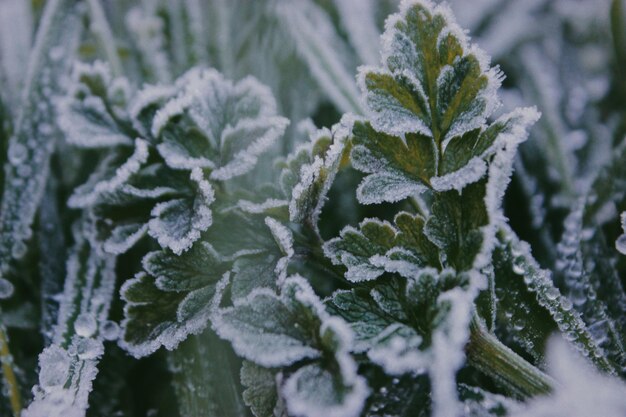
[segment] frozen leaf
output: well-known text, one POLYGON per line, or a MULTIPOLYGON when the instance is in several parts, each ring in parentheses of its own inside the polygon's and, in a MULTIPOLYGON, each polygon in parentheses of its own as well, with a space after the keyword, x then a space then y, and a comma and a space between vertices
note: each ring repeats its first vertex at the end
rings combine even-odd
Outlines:
POLYGON ((125 303, 121 345, 132 354, 137 357, 145 356, 153 352, 161 346, 171 350, 191 334, 197 334, 207 326, 210 313, 210 303, 214 293, 216 283, 228 269, 230 264, 206 242, 197 242, 191 249, 179 256, 165 250, 150 253, 145 256, 143 262, 144 272, 139 273, 136 277, 125 282, 121 291, 125 303))
POLYGON ((217 333, 231 342, 236 352, 245 358, 263 367, 282 367, 293 365, 292 370, 281 384, 280 391, 290 414, 306 416, 355 416, 359 414, 368 392, 364 379, 357 374, 356 364, 349 354, 352 343, 352 332, 342 320, 330 316, 307 282, 299 276, 292 276, 286 279, 279 296, 269 289, 259 288, 252 292, 244 300, 237 300, 233 307, 217 308, 213 318, 213 325, 217 333))
POLYGON ((78 6, 74 1, 60 0, 47 5, 41 17, 25 74, 19 111, 12 126, 12 136, 8 142, 7 157, 9 163, 5 164, 4 169, 2 196, 0 208, 0 269, 2 276, 6 273, 15 254, 17 258, 26 253, 25 241, 32 235, 31 226, 45 190, 45 184, 49 174, 49 162, 56 143, 55 110, 52 100, 62 90, 63 78, 67 73, 75 52, 81 27, 78 6))
POLYGON ((531 254, 528 244, 519 240, 510 228, 502 224, 498 233, 498 238, 504 241, 512 257, 512 271, 517 275, 519 280, 523 280, 527 292, 534 293, 537 303, 547 311, 558 328, 569 342, 601 369, 612 373, 613 367, 606 357, 602 348, 598 346, 592 335, 580 315, 573 307, 572 301, 562 295, 552 282, 549 271, 541 269, 531 254))
POLYGON ((357 374, 357 366, 349 354, 351 342, 351 333, 344 322, 336 318, 327 318, 323 323, 319 331, 322 345, 327 354, 333 354, 330 365, 320 362, 303 365, 286 379, 282 387, 282 395, 290 413, 308 417, 354 417, 359 416, 369 392, 365 379, 357 374))
POLYGON ((158 241, 160 245, 171 249, 174 253, 179 254, 188 249, 212 223, 212 215, 210 206, 214 199, 214 191, 209 182, 204 178, 203 173, 200 169, 193 169, 189 178, 195 183, 196 191, 195 195, 191 198, 175 199, 164 202, 158 203, 151 212, 152 218, 148 224, 148 233, 158 241))
POLYGON ((322 129, 311 137, 311 141, 307 146, 297 150, 285 163, 286 167, 281 174, 280 180, 284 191, 291 199, 289 205, 290 221, 298 223, 306 223, 316 230, 321 210, 326 200, 327 195, 346 152, 346 137, 353 123, 349 116, 344 116, 341 122, 333 127, 332 132, 327 129, 322 129), (300 172, 294 172, 297 168, 300 172))
POLYGON ((467 36, 458 26, 446 6, 436 6, 426 1, 407 2, 403 3, 400 13, 389 18, 382 43, 383 67, 362 67, 359 76, 360 86, 371 115, 368 123, 355 123, 352 155, 353 167, 368 174, 357 190, 359 201, 365 204, 398 201, 431 188, 440 191, 455 189, 459 191, 468 184, 477 181, 485 175, 489 156, 493 155, 501 143, 523 141, 527 135, 526 130, 539 118, 536 109, 518 109, 487 125, 487 119, 499 104, 496 92, 502 82, 498 68, 489 68, 488 58, 475 46, 468 43, 467 36))
POLYGON ((182 87, 178 95, 167 102, 155 115, 151 130, 152 135, 158 138, 160 142, 157 148, 169 166, 179 169, 205 168, 210 170, 209 178, 216 180, 225 180, 248 173, 254 166, 260 154, 266 151, 283 133, 288 123, 286 119, 276 116, 276 104, 268 89, 250 77, 235 83, 228 80, 214 70, 191 70, 178 81, 182 87))
POLYGON ((459 396, 466 410, 469 410, 468 417, 502 417, 513 413, 521 408, 520 404, 513 400, 502 395, 492 393, 478 387, 464 384, 459 384, 459 396))
POLYGON ((237 300, 236 306, 218 310, 213 316, 213 325, 218 335, 230 341, 238 354, 251 361, 265 367, 287 366, 305 358, 318 358, 322 355, 309 333, 314 329, 318 329, 326 314, 321 303, 317 298, 308 284, 302 278, 289 278, 285 283, 285 290, 280 296, 265 288, 258 288, 251 292, 246 298, 237 300))
POLYGON ((240 374, 242 384, 245 388, 243 392, 243 398, 245 402, 250 408, 255 417, 274 417, 273 413, 278 397, 275 375, 270 369, 263 368, 248 361, 243 361, 240 374))
POLYGON ((125 106, 128 99, 127 81, 120 79, 113 79, 108 66, 101 62, 90 64, 77 63, 73 71, 70 94, 61 100, 58 109, 58 123, 68 142, 74 145, 87 148, 101 148, 118 145, 132 145, 132 131, 126 118, 125 106))
POLYGON ((88 397, 92 389, 93 381, 98 373, 97 364, 104 351, 102 328, 107 319, 115 288, 115 257, 104 253, 97 242, 88 239, 93 236, 92 224, 85 218, 78 222, 74 231, 75 244, 67 262, 67 273, 59 309, 58 320, 53 332, 52 343, 39 355, 39 384, 33 388, 34 400, 24 412, 24 416, 33 417, 48 416, 61 417, 69 415, 84 415, 88 407, 88 397))
POLYGON ((334 264, 347 266, 346 278, 354 282, 371 280, 380 276, 385 272, 401 272, 402 268, 410 267, 419 268, 429 265, 434 266, 439 265, 439 257, 437 248, 428 239, 424 234, 424 219, 420 216, 402 212, 394 218, 395 225, 374 219, 366 219, 360 224, 358 230, 350 226, 343 229, 339 237, 326 242, 324 249, 326 254, 334 264))

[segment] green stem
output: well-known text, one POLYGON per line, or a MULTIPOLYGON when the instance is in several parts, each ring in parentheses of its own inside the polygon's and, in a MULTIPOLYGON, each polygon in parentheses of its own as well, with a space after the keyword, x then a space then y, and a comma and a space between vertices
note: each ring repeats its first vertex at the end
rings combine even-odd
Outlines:
POLYGON ((521 398, 525 398, 537 395, 544 395, 550 393, 556 384, 554 380, 511 350, 490 333, 486 329, 475 316, 470 325, 470 340, 466 347, 466 351, 468 362, 477 369, 490 376, 507 387, 515 394, 521 398))
POLYGON ((9 346, 9 342, 5 327, 0 324, 0 361, 2 370, 3 380, 14 417, 19 417, 21 413, 21 399, 18 382, 13 367, 13 358, 10 352, 9 346))

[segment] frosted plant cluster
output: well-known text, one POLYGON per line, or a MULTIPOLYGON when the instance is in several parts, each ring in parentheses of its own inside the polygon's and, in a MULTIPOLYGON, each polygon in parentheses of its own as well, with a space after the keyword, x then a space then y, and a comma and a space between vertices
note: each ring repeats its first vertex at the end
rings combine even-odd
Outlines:
POLYGON ((179 417, 439 417, 626 416, 626 111, 626 4, 621 0, 494 0, 437 2, 432 0, 183 0, 179 1, 1 0, 0 5, 0 191, 0 415, 16 417, 156 416, 179 417))

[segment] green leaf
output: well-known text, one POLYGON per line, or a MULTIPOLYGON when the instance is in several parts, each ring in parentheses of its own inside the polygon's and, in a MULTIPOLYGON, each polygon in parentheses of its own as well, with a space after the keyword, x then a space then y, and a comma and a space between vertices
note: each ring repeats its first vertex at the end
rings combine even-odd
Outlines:
POLYGON ((215 287, 218 281, 229 268, 230 264, 206 242, 198 242, 190 250, 179 256, 167 250, 163 250, 149 253, 143 258, 143 267, 145 272, 141 272, 134 278, 125 282, 121 291, 123 300, 125 301, 122 344, 124 348, 137 357, 145 356, 153 352, 161 346, 165 346, 169 350, 173 349, 190 334, 196 334, 207 326, 211 308, 211 300, 215 292, 215 287))
POLYGON ((394 218, 395 225, 374 219, 366 219, 360 224, 358 230, 350 226, 343 229, 339 237, 326 242, 324 246, 325 253, 335 265, 343 265, 347 267, 346 278, 351 281, 355 282, 372 280, 382 275, 385 271, 402 273, 405 268, 420 268, 426 266, 439 266, 438 250, 427 238, 423 233, 424 225, 424 219, 420 216, 402 212, 394 218))
POLYGON ((385 201, 398 201, 424 190, 430 186, 430 178, 436 175, 437 161, 437 151, 431 138, 418 133, 408 133, 402 138, 375 131, 368 122, 355 122, 353 130, 353 147, 351 155, 353 165, 356 169, 370 174, 363 181, 357 190, 357 196, 360 202, 366 204, 379 203, 385 201))
POLYGON ((133 134, 126 111, 130 90, 127 80, 120 78, 115 79, 111 76, 109 66, 99 61, 92 64, 77 63, 72 75, 71 93, 60 102, 58 123, 65 135, 65 139, 73 145, 88 148, 103 148, 120 145, 132 146, 133 134))
POLYGON ((240 374, 242 386, 244 386, 243 397, 245 404, 249 407, 255 417, 274 417, 274 410, 278 397, 275 375, 271 370, 261 367, 249 361, 243 361, 240 374))
POLYGON ((498 236, 510 249, 513 259, 511 268, 529 292, 534 294, 537 303, 547 311, 558 328, 573 345, 599 368, 608 372, 614 372, 613 367, 607 359, 602 350, 597 344, 579 313, 574 308, 571 300, 562 295, 551 279, 549 271, 541 269, 530 253, 530 248, 525 242, 521 242, 510 228, 501 224, 498 236))
POLYGON ((238 300, 235 306, 218 310, 212 317, 213 326, 220 337, 229 340, 238 354, 248 360, 265 367, 287 366, 305 358, 320 358, 319 340, 314 335, 327 314, 308 283, 299 277, 293 277, 286 280, 284 292, 279 296, 267 288, 257 288, 244 299, 238 300))
POLYGON ((209 170, 209 178, 222 181, 245 174, 253 168, 260 154, 268 150, 283 133, 288 123, 287 119, 276 116, 276 104, 271 93, 267 88, 251 77, 246 78, 236 83, 226 79, 216 71, 194 69, 185 74, 178 82, 182 86, 178 94, 164 105, 155 115, 151 129, 152 135, 160 141, 156 148, 170 167, 178 169, 191 169, 199 167, 209 170))
POLYGON ((467 36, 457 25, 447 7, 426 2, 406 2, 399 13, 389 18, 382 42, 383 67, 360 67, 359 84, 370 112, 369 120, 355 124, 353 131, 354 148, 351 155, 354 167, 367 175, 357 190, 357 198, 364 204, 399 201, 429 189, 440 191, 455 189, 459 191, 467 185, 480 179, 486 174, 489 159, 503 143, 525 141, 528 127, 536 121, 539 115, 535 109, 518 109, 488 125, 486 120, 500 103, 496 93, 502 80, 498 67, 490 67, 486 55, 474 45, 470 45, 467 36))

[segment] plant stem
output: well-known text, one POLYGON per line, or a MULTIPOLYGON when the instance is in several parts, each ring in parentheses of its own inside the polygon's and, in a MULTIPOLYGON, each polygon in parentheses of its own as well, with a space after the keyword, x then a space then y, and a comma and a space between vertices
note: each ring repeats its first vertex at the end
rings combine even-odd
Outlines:
POLYGON ((21 410, 21 398, 19 390, 19 385, 14 371, 12 366, 13 364, 13 358, 9 349, 8 339, 5 327, 0 324, 0 361, 2 369, 3 381, 8 394, 11 407, 14 417, 19 417, 21 410))
POLYGON ((508 388, 515 394, 522 398, 538 395, 544 395, 550 393, 556 384, 553 379, 518 355, 502 343, 481 324, 475 316, 470 325, 470 340, 466 347, 467 360, 471 365, 500 382, 508 388))

